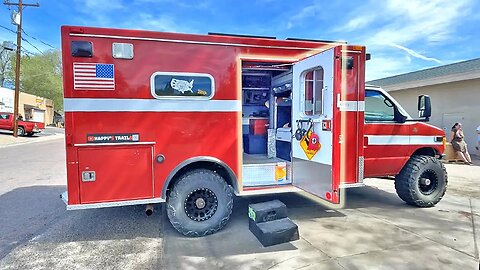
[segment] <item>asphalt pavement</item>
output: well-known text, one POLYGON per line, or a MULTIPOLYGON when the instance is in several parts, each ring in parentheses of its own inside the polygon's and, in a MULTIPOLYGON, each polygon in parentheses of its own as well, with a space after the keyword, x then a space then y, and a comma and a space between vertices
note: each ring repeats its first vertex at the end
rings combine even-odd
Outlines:
POLYGON ((23 144, 36 143, 41 141, 45 141, 53 139, 63 138, 64 134, 64 129, 55 127, 46 127, 42 132, 34 134, 33 136, 20 136, 15 138, 12 131, 4 130, 0 130, 0 148, 16 146, 23 144))
POLYGON ((0 269, 283 269, 479 269, 478 252, 480 209, 480 186, 478 182, 480 166, 448 165, 449 189, 445 197, 436 207, 421 209, 406 205, 395 195, 392 179, 366 179, 368 187, 352 189, 347 192, 347 204, 344 209, 336 210, 327 209, 314 200, 299 193, 237 198, 230 223, 221 231, 213 235, 201 238, 187 238, 178 234, 169 223, 161 205, 156 205, 154 214, 148 218, 144 213, 144 206, 132 206, 113 208, 67 211, 59 196, 66 188, 64 143, 62 139, 15 146, 0 149, 0 269), (249 203, 265 201, 275 198, 283 201, 289 209, 289 217, 298 224, 301 238, 297 241, 264 248, 248 229, 247 207, 249 203))

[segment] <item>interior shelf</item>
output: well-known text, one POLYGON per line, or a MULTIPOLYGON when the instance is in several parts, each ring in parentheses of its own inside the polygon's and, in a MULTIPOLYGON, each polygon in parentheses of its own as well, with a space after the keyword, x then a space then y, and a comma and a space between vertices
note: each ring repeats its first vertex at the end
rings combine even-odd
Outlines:
POLYGON ((271 89, 268 87, 244 87, 241 89, 246 90, 262 90, 266 91, 271 89))

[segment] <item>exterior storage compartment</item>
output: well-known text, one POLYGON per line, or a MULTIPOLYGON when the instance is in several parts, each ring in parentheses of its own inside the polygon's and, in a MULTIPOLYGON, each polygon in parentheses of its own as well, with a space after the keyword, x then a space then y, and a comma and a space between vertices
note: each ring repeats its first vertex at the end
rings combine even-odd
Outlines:
POLYGON ((153 198, 153 186, 152 145, 100 146, 83 147, 78 149, 80 191, 80 201, 82 204, 89 203, 95 203, 153 198))

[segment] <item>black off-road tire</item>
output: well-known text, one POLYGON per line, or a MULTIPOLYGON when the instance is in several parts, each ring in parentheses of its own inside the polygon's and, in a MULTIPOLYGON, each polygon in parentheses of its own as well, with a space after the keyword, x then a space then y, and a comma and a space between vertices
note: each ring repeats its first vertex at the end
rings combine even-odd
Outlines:
POLYGON ((167 214, 170 221, 174 228, 185 236, 198 237, 212 234, 222 229, 228 223, 233 207, 233 188, 218 174, 210 170, 204 169, 196 169, 182 175, 168 195, 167 200, 167 214), (200 197, 204 195, 206 204, 204 209, 197 207, 197 204, 192 204, 192 196, 200 197), (208 208, 212 210, 203 216, 194 216, 200 211, 208 208))
POLYGON ((402 169, 395 179, 395 188, 398 195, 405 202, 410 205, 421 207, 431 207, 436 205, 443 197, 446 191, 448 182, 448 178, 446 170, 444 166, 437 158, 430 156, 412 156, 402 169))

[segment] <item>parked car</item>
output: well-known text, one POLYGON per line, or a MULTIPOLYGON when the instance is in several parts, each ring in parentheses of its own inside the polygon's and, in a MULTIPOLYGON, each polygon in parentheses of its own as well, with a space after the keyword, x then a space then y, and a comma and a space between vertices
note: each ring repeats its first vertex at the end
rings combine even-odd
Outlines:
MULTIPOLYGON (((43 131, 45 127, 44 123, 39 122, 27 121, 19 120, 18 123, 18 136, 32 136, 36 133, 39 133, 43 131)), ((0 129, 13 131, 14 127, 13 117, 13 113, 1 112, 0 113, 0 129)))

